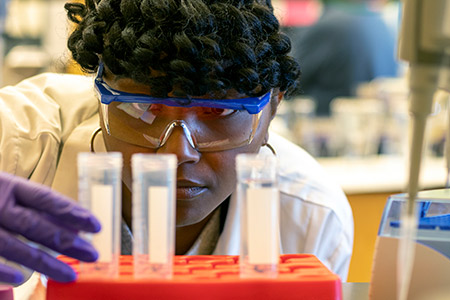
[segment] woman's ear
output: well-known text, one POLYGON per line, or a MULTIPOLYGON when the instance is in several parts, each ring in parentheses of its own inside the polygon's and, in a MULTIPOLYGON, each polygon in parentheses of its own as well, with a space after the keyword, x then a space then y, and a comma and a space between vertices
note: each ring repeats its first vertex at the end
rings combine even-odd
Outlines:
POLYGON ((284 96, 285 92, 278 92, 278 98, 277 96, 278 106, 282 100, 284 96))

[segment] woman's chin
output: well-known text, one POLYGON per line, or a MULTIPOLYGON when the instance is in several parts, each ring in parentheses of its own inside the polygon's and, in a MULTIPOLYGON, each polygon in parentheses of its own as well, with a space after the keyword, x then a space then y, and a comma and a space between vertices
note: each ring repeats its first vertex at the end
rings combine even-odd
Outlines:
POLYGON ((177 204, 176 217, 176 227, 183 227, 193 225, 198 223, 205 219, 209 214, 208 212, 204 211, 200 211, 196 209, 193 207, 181 207, 177 204))

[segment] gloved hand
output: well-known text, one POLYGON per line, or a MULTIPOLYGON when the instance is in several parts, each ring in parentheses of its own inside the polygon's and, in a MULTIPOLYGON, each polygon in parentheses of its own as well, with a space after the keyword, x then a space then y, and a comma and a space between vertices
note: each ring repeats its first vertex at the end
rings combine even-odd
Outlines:
MULTIPOLYGON (((98 258, 98 254, 92 245, 79 237, 78 231, 95 232, 100 231, 100 223, 89 211, 77 205, 74 201, 43 186, 9 174, 0 172, 0 256, 47 275, 55 280, 65 282, 76 280, 76 274, 72 268, 49 254, 41 250, 28 245, 16 237, 20 235, 29 240, 65 255, 84 261, 91 262, 98 258)), ((0 282, 20 283, 24 280, 21 272, 5 265, 0 265, 0 282)))

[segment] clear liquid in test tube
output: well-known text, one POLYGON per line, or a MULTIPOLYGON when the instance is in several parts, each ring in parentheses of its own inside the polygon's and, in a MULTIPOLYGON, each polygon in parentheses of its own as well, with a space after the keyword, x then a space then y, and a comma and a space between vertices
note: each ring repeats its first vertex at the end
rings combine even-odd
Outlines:
POLYGON ((97 261, 93 263, 80 262, 80 276, 92 276, 109 278, 118 276, 120 249, 121 218, 122 204, 121 200, 122 196, 122 165, 123 163, 122 154, 118 152, 114 152, 96 153, 86 152, 78 154, 78 172, 79 194, 79 201, 82 206, 90 210, 99 220, 102 226, 101 232, 94 234, 85 234, 86 239, 90 240, 99 253, 99 257, 97 261))
POLYGON ((240 260, 240 275, 244 278, 273 278, 278 275, 279 253, 279 191, 277 185, 277 158, 272 155, 246 154, 240 154, 236 156, 237 186, 237 195, 240 209, 241 235, 240 260))
POLYGON ((133 203, 132 207, 134 242, 133 250, 134 262, 134 274, 135 278, 153 278, 168 279, 172 277, 173 271, 173 262, 175 239, 176 182, 177 160, 176 155, 172 154, 133 154, 132 159, 133 185, 133 203))

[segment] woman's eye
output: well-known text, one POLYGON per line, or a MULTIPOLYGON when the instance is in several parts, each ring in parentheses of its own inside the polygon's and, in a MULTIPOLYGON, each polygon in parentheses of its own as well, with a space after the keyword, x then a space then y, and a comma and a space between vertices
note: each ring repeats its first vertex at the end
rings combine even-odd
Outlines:
POLYGON ((230 115, 236 111, 236 110, 220 108, 212 108, 204 107, 202 110, 202 114, 206 116, 211 116, 222 117, 230 115))
POLYGON ((161 104, 156 104, 154 103, 149 105, 148 110, 154 113, 159 112, 161 112, 163 107, 163 105, 161 104))

